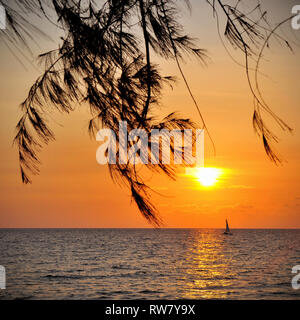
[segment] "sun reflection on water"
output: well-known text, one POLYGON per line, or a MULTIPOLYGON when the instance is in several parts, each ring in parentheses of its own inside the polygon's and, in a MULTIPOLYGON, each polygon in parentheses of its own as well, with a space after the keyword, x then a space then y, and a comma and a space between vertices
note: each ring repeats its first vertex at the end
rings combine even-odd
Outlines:
POLYGON ((185 282, 182 299, 197 299, 201 298, 208 299, 212 298, 216 299, 221 298, 228 298, 228 287, 233 285, 233 280, 235 276, 232 266, 234 262, 234 257, 227 238, 225 240, 220 231, 206 233, 202 231, 201 233, 195 235, 194 244, 192 245, 187 253, 186 259, 189 267, 186 272, 185 282))

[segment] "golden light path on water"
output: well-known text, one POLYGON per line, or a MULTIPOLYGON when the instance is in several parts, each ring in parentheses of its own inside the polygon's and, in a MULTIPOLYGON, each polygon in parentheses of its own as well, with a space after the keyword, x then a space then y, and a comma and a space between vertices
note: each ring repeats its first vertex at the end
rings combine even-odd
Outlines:
POLYGON ((231 239, 224 238, 221 231, 203 230, 200 232, 195 229, 193 236, 193 243, 186 253, 186 258, 189 267, 186 271, 186 275, 184 283, 184 289, 181 298, 188 299, 195 299, 228 298, 227 291, 234 283, 234 279, 236 276, 235 268, 232 268, 236 263, 230 243, 231 239))

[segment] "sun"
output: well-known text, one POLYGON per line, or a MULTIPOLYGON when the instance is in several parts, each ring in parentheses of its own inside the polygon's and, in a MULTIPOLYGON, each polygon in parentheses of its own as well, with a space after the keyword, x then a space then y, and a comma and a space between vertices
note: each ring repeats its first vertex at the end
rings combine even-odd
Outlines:
POLYGON ((208 168, 202 167, 200 168, 194 168, 190 169, 187 173, 192 176, 196 178, 201 184, 202 186, 207 187, 211 187, 217 184, 219 179, 222 174, 222 170, 218 168, 206 167, 208 168))
POLYGON ((197 168, 195 174, 195 175, 197 179, 203 186, 208 187, 215 185, 218 181, 218 177, 219 178, 221 174, 221 170, 216 168, 206 168, 202 167, 204 168, 197 168))

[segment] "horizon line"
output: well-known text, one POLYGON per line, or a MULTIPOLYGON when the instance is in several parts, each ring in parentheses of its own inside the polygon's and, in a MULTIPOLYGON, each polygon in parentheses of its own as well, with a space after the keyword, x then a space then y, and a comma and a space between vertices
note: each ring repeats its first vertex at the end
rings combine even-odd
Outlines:
MULTIPOLYGON (((226 228, 216 227, 0 227, 0 230, 19 229, 25 229, 32 230, 36 229, 43 230, 48 229, 53 229, 57 230, 58 229, 64 230, 85 229, 85 230, 92 229, 90 230, 101 229, 147 229, 151 230, 170 229, 178 230, 183 229, 181 230, 188 229, 212 229, 223 230, 226 228)), ((245 227, 247 228, 229 228, 232 230, 300 230, 300 227, 294 227, 296 228, 288 227, 265 227, 249 228, 245 227)))

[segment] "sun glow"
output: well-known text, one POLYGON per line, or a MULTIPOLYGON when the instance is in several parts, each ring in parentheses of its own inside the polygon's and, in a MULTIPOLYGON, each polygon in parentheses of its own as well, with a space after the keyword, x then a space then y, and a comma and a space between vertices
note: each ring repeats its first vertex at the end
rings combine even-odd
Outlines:
POLYGON ((187 173, 192 176, 196 178, 201 184, 202 186, 207 187, 211 187, 218 183, 218 180, 222 174, 222 170, 218 168, 210 168, 200 167, 202 168, 197 168, 189 169, 187 173))

